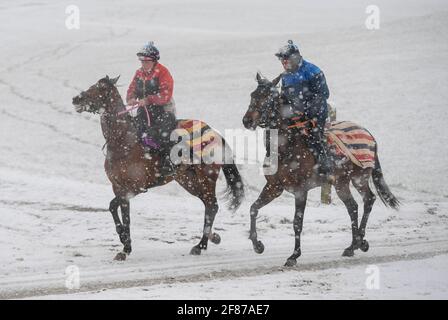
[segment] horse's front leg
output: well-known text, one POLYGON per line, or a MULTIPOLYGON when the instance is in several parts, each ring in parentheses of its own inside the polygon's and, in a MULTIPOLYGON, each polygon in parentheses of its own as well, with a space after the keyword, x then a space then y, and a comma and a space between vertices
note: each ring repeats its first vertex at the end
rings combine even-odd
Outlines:
MULTIPOLYGON (((121 240, 124 230, 123 225, 119 217, 118 212, 118 208, 120 205, 120 197, 116 197, 110 201, 109 210, 111 212, 114 222, 116 229, 117 234, 119 235, 120 239, 121 240)), ((123 260, 119 253, 115 258, 115 260, 123 260)))
POLYGON ((285 266, 291 267, 297 265, 297 259, 301 254, 301 234, 303 227, 303 223, 304 213, 306 205, 308 191, 301 191, 295 194, 295 212, 293 224, 293 227, 295 235, 295 245, 293 254, 286 260, 285 266))
POLYGON ((249 239, 252 241, 253 247, 255 252, 261 254, 264 250, 264 246, 262 242, 258 240, 256 226, 256 221, 258 214, 259 209, 260 209, 281 195, 284 190, 282 186, 276 184, 272 184, 268 182, 264 187, 258 198, 252 205, 250 209, 250 221, 251 219, 249 239))
POLYGON ((120 240, 124 246, 123 251, 118 253, 115 258, 115 260, 122 261, 126 259, 126 256, 130 254, 132 250, 131 246, 130 227, 130 205, 129 201, 125 198, 119 198, 119 202, 121 210, 122 220, 122 224, 119 228, 117 225, 117 233, 119 234, 120 240))

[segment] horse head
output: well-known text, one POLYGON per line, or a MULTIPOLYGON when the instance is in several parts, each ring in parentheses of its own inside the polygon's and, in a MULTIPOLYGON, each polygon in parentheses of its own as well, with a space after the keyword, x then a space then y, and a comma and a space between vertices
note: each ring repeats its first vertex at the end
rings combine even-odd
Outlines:
POLYGON ((112 112, 115 110, 111 110, 115 104, 113 102, 118 99, 121 100, 120 96, 116 87, 115 86, 120 76, 113 78, 109 78, 109 76, 106 76, 93 85, 85 91, 83 91, 78 95, 73 98, 72 102, 74 106, 76 111, 80 113, 86 111, 86 112, 97 113, 112 112))
POLYGON ((251 94, 251 100, 247 111, 243 118, 243 123, 245 128, 253 130, 258 126, 264 128, 275 128, 279 119, 279 112, 278 108, 279 104, 279 93, 277 87, 276 87, 280 79, 280 76, 271 81, 265 78, 259 73, 257 73, 256 78, 258 85, 256 89, 251 94))

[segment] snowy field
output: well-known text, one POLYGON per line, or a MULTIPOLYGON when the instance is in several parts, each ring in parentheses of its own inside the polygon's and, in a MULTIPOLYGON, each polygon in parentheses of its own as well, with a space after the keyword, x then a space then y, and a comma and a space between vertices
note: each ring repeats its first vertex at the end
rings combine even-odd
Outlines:
MULTIPOLYGON (((136 1, 41 1, 3 0, 0 4, 0 210, 0 298, 101 299, 313 299, 411 299, 448 299, 448 150, 446 143, 448 116, 448 3, 444 0, 406 0, 266 1, 184 1, 180 0, 136 1), (324 69, 339 120, 352 120, 368 128, 378 141, 379 154, 386 180, 403 205, 399 212, 387 209, 377 200, 369 221, 366 238, 371 243, 368 253, 357 252, 353 259, 340 256, 351 240, 350 221, 344 205, 333 195, 333 205, 320 205, 319 190, 312 191, 305 215, 301 257, 296 267, 288 269, 281 267, 294 248, 292 222, 295 201, 287 193, 260 211, 258 226, 260 238, 267 247, 263 255, 256 255, 248 238, 250 205, 265 182, 256 165, 241 164, 239 168, 248 187, 247 199, 236 214, 229 213, 222 205, 215 222, 215 229, 222 237, 221 245, 212 245, 200 256, 189 256, 190 248, 198 242, 202 231, 203 205, 175 183, 148 192, 131 201, 131 229, 133 252, 124 263, 112 260, 121 247, 108 207, 113 194, 103 169, 104 156, 101 150, 104 141, 97 116, 76 113, 71 103, 73 97, 105 75, 120 75, 120 92, 123 96, 138 64, 135 53, 145 41, 154 40, 161 51, 162 61, 173 73, 178 117, 204 120, 220 131, 242 127, 241 119, 247 108, 257 69, 272 79, 281 72, 281 65, 272 54, 290 38, 299 43, 303 57, 324 69), (380 30, 369 30, 365 27, 366 7, 372 3, 380 9, 380 30), (80 30, 68 30, 65 25, 67 6, 73 4, 80 8, 80 30), (80 269, 80 289, 66 289, 66 268, 72 264, 80 269), (370 270, 377 270, 377 286, 369 286, 370 270)), ((225 183, 221 175, 219 189, 224 191, 225 183)))

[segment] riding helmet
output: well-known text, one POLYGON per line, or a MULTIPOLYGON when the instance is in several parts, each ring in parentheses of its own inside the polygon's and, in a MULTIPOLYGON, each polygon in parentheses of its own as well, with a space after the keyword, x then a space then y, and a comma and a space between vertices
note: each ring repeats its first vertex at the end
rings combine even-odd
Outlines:
POLYGON ((160 59, 160 55, 159 51, 156 46, 155 46, 153 41, 151 41, 149 42, 143 46, 137 54, 138 57, 148 57, 156 61, 157 61, 160 59))
POLYGON ((274 55, 281 59, 288 59, 291 55, 296 54, 300 54, 298 46, 295 44, 294 44, 292 40, 288 40, 288 44, 280 48, 278 52, 274 55))

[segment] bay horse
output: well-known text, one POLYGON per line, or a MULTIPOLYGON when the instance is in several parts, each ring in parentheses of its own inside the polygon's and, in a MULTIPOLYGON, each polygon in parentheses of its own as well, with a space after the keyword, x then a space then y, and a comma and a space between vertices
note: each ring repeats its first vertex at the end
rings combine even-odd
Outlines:
MULTIPOLYGON (((175 176, 164 176, 160 174, 161 166, 160 156, 146 153, 143 146, 138 142, 137 131, 129 113, 123 112, 126 108, 116 86, 119 77, 113 79, 106 76, 86 90, 74 97, 72 102, 77 112, 87 112, 101 114, 101 128, 106 141, 107 151, 104 167, 108 178, 110 180, 115 197, 111 200, 109 208, 113 218, 119 238, 124 249, 115 256, 115 260, 125 260, 127 255, 131 254, 130 217, 130 199, 151 188, 164 185, 174 180, 178 182, 184 189, 201 200, 205 207, 205 214, 203 232, 200 242, 191 249, 190 253, 194 255, 200 255, 202 250, 206 250, 209 238, 213 243, 219 244, 221 237, 216 233, 212 233, 212 226, 218 209, 218 205, 215 187, 221 168, 225 176, 227 184, 227 192, 226 196, 231 210, 236 210, 244 199, 244 186, 239 172, 232 159, 231 163, 189 164, 182 163, 177 166, 175 176), (118 213, 119 206, 121 210, 121 221, 118 213)), ((193 123, 193 120, 178 120, 178 124, 193 123)), ((220 137, 218 133, 213 131, 215 135, 220 137)), ((210 132, 211 127, 205 126, 210 132)))
MULTIPOLYGON (((281 108, 280 95, 277 88, 280 77, 270 81, 257 73, 258 86, 252 93, 249 107, 243 118, 244 128, 254 130, 258 127, 278 130, 278 166, 275 174, 265 175, 267 181, 261 193, 255 202, 251 205, 250 212, 251 221, 249 238, 252 242, 255 253, 261 254, 264 250, 264 244, 257 238, 256 221, 259 210, 281 195, 285 190, 293 194, 295 198, 295 213, 293 223, 293 227, 295 235, 295 245, 293 253, 286 261, 285 266, 294 266, 301 254, 301 234, 303 226, 303 220, 308 191, 329 182, 328 179, 317 174, 315 158, 305 142, 305 137, 301 131, 291 127, 289 122, 281 115, 281 108)), ((369 186, 369 178, 373 177, 373 182, 380 198, 385 205, 398 210, 400 203, 390 190, 384 179, 377 152, 377 145, 375 141, 374 153, 374 167, 363 168, 350 161, 335 164, 332 183, 338 196, 346 206, 351 220, 352 242, 343 252, 343 256, 353 256, 356 249, 360 249, 365 252, 369 249, 369 244, 365 237, 367 222, 376 198, 369 186), (361 222, 358 226, 358 205, 351 194, 349 185, 350 181, 362 197, 365 206, 361 222)))

